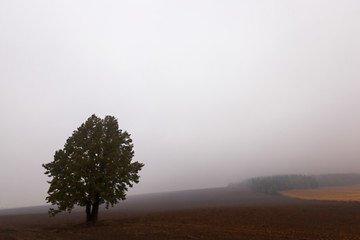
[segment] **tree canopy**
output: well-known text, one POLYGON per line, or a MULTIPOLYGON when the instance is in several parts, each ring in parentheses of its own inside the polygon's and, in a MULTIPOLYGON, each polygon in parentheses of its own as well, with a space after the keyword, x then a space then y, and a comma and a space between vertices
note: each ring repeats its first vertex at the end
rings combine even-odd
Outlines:
POLYGON ((46 170, 45 174, 52 178, 49 182, 50 186, 48 191, 47 202, 57 206, 57 210, 51 207, 48 214, 55 215, 60 212, 65 211, 71 212, 75 205, 86 206, 87 221, 96 221, 98 217, 98 213, 99 205, 106 204, 107 208, 116 204, 121 200, 125 199, 128 188, 139 182, 139 177, 138 172, 143 168, 144 164, 132 160, 134 156, 133 145, 132 140, 127 132, 119 129, 118 122, 116 118, 112 116, 107 116, 103 119, 99 118, 94 114, 74 132, 67 140, 63 149, 56 151, 52 162, 42 165, 46 170))
POLYGON ((260 177, 254 178, 247 180, 250 187, 253 191, 261 192, 271 194, 278 194, 278 191, 293 189, 305 189, 318 188, 319 185, 315 178, 311 176, 301 175, 274 175, 276 176, 260 177))

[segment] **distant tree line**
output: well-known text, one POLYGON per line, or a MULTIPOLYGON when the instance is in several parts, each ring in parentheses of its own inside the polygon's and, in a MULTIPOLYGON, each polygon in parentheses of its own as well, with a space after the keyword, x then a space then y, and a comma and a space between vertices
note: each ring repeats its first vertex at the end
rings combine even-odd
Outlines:
POLYGON ((314 177, 317 181, 318 182, 320 187, 342 186, 343 186, 360 184, 360 174, 356 173, 351 173, 349 174, 331 174, 319 175, 315 175, 314 177))
POLYGON ((317 188, 319 187, 318 183, 315 178, 311 176, 299 175, 276 175, 278 176, 259 177, 248 180, 248 184, 253 191, 266 193, 269 194, 276 194, 280 191, 292 189, 304 189, 317 188))
POLYGON ((360 184, 360 174, 355 173, 353 174, 336 174, 314 175, 280 175, 260 177, 249 179, 242 183, 236 184, 230 184, 230 186, 238 186, 246 184, 248 186, 254 191, 259 192, 270 194, 278 194, 279 191, 294 189, 310 189, 322 187, 341 186, 353 185, 360 184))

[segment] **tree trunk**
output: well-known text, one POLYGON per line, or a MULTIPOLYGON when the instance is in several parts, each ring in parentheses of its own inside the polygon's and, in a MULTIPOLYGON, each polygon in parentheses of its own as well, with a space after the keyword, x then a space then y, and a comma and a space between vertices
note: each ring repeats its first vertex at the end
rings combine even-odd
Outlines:
POLYGON ((95 222, 99 219, 98 218, 99 202, 97 202, 93 204, 91 216, 91 221, 95 222))
POLYGON ((99 202, 99 201, 95 202, 91 207, 91 204, 87 204, 86 207, 86 215, 87 213, 86 221, 89 222, 96 222, 98 219, 99 202))
POLYGON ((86 222, 90 222, 91 210, 91 205, 92 204, 88 203, 86 205, 86 222))

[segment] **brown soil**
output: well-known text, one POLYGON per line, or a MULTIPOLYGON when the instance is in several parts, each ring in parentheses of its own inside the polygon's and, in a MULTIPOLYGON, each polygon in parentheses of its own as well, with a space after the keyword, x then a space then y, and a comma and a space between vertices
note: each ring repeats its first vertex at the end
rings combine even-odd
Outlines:
POLYGON ((0 217, 0 239, 49 239, 53 240, 60 239, 77 239, 81 240, 104 239, 220 239, 329 239, 360 239, 360 203, 354 202, 319 201, 294 199, 278 196, 271 196, 254 193, 246 190, 234 191, 217 189, 203 192, 194 192, 186 197, 182 194, 177 194, 177 203, 174 205, 174 194, 153 197, 152 203, 150 198, 145 198, 144 203, 140 200, 129 203, 127 211, 117 208, 107 211, 100 211, 101 217, 97 224, 84 224, 84 212, 75 212, 71 214, 62 214, 54 218, 50 218, 45 214, 9 215, 0 217), (223 194, 222 203, 212 200, 219 197, 219 193, 223 194), (194 205, 199 205, 201 198, 204 202, 204 207, 194 205), (136 211, 133 206, 144 206, 136 211), (175 210, 168 209, 172 203, 175 210), (230 201, 235 198, 237 202, 230 201), (155 206, 155 201, 160 204, 155 206), (165 206, 161 208, 160 203, 165 206), (150 201, 150 205, 145 204, 150 201))

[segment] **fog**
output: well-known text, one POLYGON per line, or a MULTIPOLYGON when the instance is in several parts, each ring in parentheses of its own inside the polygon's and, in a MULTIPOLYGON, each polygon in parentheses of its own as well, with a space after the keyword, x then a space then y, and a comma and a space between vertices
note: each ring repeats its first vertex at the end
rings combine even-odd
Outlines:
POLYGON ((151 0, 60 1, 38 0, 30 1, 0 0, 0 193, 0 208, 18 207, 45 204, 46 193, 49 186, 41 164, 52 161, 55 151, 62 148, 67 138, 93 113, 101 117, 112 115, 118 119, 120 128, 129 132, 134 142, 135 160, 146 164, 141 173, 140 183, 130 190, 129 194, 145 193, 225 186, 229 183, 258 175, 293 173, 299 174, 360 172, 360 127, 360 68, 360 1, 311 0, 299 1, 277 0, 219 1, 199 0, 195 1, 151 0))

